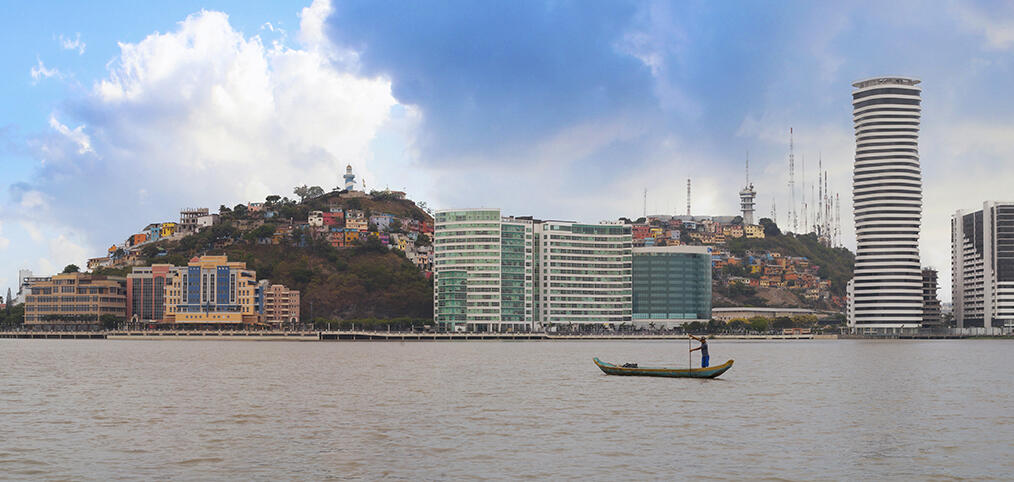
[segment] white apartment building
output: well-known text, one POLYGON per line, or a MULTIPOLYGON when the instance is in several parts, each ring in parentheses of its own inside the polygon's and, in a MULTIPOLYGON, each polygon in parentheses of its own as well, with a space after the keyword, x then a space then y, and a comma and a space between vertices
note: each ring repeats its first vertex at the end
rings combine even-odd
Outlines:
POLYGON ((954 319, 958 328, 982 327, 988 329, 1001 328, 1014 329, 1014 202, 985 201, 981 210, 959 210, 952 217, 952 294, 954 319))
POLYGON ((918 141, 921 113, 921 88, 917 79, 901 77, 878 77, 853 83, 853 111, 856 143, 853 192, 857 245, 853 282, 854 300, 849 325, 853 332, 897 333, 915 331, 920 327, 923 319, 922 276, 919 248, 922 200, 921 170, 918 152, 918 141))

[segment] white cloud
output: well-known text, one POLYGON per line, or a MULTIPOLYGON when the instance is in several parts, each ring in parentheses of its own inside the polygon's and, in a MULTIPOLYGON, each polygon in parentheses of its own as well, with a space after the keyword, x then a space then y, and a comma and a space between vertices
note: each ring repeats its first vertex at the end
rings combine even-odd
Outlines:
POLYGON ((55 116, 50 116, 49 126, 74 143, 78 147, 77 154, 95 153, 91 146, 91 141, 89 136, 83 132, 84 126, 80 125, 72 130, 58 121, 55 116))
POLYGON ((30 69, 30 73, 33 79, 33 83, 37 83, 39 80, 51 78, 53 77, 62 78, 62 74, 55 68, 50 69, 45 66, 42 60, 37 58, 37 65, 30 69))
POLYGON ((299 38, 303 45, 311 49, 317 46, 327 46, 330 42, 324 30, 325 22, 327 18, 333 11, 333 7, 330 0, 314 0, 312 4, 308 7, 303 8, 300 14, 300 29, 299 38))
POLYGON ((1009 3, 1003 3, 995 8, 983 9, 968 3, 955 3, 953 7, 956 11, 958 17, 966 28, 981 34, 985 37, 987 46, 994 49, 1004 50, 1014 45, 1014 10, 1009 3))
POLYGON ((61 47, 66 50, 76 50, 79 55, 83 55, 87 45, 80 39, 80 33, 77 33, 74 38, 66 37, 61 34, 58 38, 61 47))
POLYGON ((110 244, 117 243, 149 222, 173 220, 181 207, 194 205, 212 207, 259 200, 270 194, 292 196, 292 186, 315 183, 328 190, 340 184, 345 164, 352 163, 359 174, 372 180, 393 179, 399 167, 376 162, 371 145, 397 105, 388 79, 359 77, 340 68, 322 51, 265 46, 260 36, 247 36, 233 29, 225 13, 204 11, 182 20, 174 31, 152 34, 134 43, 120 43, 120 55, 109 64, 107 77, 95 81, 91 90, 63 104, 69 109, 50 116, 51 135, 41 135, 29 141, 42 164, 16 203, 47 210, 46 225, 18 217, 27 234, 38 244, 34 258, 45 269, 58 269, 68 262, 83 263, 87 257, 102 255, 110 244))
POLYGON ((10 240, 7 238, 3 236, 3 224, 1 220, 0 222, 0 251, 5 250, 7 249, 10 244, 10 240))

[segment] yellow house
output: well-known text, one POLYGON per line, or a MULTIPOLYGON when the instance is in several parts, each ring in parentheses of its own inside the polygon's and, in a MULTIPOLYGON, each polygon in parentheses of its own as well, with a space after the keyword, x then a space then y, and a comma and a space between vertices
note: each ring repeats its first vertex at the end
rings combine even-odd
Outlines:
POLYGON ((171 222, 161 223, 160 232, 160 237, 164 238, 169 237, 173 235, 177 227, 177 223, 171 222))
POLYGON ((762 226, 749 224, 743 226, 743 230, 746 237, 749 238, 761 239, 765 238, 764 230, 762 226))

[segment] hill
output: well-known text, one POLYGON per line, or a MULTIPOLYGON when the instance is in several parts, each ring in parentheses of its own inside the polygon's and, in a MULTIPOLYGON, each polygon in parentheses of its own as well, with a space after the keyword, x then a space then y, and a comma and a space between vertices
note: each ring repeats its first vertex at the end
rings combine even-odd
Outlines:
MULTIPOLYGON (((231 261, 242 261, 257 272, 258 279, 266 279, 300 291, 301 316, 305 320, 329 320, 407 319, 428 320, 432 319, 432 283, 416 265, 409 261, 402 251, 384 246, 377 235, 365 236, 347 247, 335 248, 319 230, 315 231, 306 225, 310 211, 339 208, 365 211, 365 215, 384 213, 403 219, 433 224, 427 212, 411 201, 380 193, 364 197, 343 198, 336 192, 298 202, 274 196, 256 210, 240 204, 233 208, 222 206, 220 223, 188 235, 150 242, 121 256, 131 259, 128 266, 95 269, 96 273, 126 275, 132 267, 163 263, 185 266, 195 255, 227 255, 231 261)), ((429 244, 428 236, 420 235, 415 245, 429 244)))

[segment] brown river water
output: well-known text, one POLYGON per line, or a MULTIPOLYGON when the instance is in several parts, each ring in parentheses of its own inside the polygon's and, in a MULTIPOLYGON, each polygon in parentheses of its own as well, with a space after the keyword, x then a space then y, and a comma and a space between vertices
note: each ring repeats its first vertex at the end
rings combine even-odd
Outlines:
POLYGON ((719 380, 606 377, 591 362, 593 356, 619 363, 687 365, 687 343, 678 341, 476 342, 332 342, 0 340, 0 478, 47 479, 399 479, 572 479, 627 480, 699 478, 732 479, 933 479, 1014 477, 1014 340, 908 341, 712 341, 712 365, 735 358, 735 366, 719 380))

